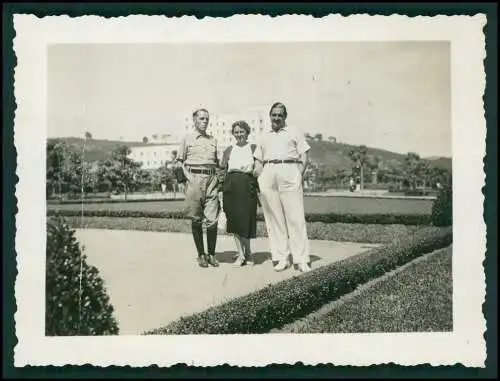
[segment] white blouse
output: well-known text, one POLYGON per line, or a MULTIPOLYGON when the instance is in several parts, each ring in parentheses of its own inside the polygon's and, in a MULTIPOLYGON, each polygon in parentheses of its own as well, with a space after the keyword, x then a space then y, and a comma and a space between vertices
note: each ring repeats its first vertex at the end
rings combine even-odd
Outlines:
POLYGON ((251 145, 248 143, 244 146, 233 145, 228 162, 228 172, 232 171, 240 171, 250 173, 252 172, 254 164, 254 160, 253 155, 251 149, 251 145))

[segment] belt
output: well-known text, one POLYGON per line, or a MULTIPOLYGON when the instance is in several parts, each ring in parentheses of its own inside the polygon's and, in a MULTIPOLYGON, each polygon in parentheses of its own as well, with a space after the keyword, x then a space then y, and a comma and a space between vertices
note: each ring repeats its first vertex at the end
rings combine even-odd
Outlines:
POLYGON ((196 174, 203 174, 212 175, 216 174, 216 169, 214 168, 196 168, 188 167, 188 171, 191 173, 196 174))
POLYGON ((264 164, 276 164, 285 163, 289 164, 294 163, 302 163, 302 161, 296 160, 266 160, 265 159, 264 164))

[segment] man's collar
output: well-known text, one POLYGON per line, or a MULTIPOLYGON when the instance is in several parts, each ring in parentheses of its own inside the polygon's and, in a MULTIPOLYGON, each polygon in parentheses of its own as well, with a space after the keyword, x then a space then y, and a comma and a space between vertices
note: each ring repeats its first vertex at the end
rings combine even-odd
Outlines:
POLYGON ((271 126, 271 128, 269 132, 273 132, 276 133, 280 132, 284 130, 287 130, 288 126, 286 123, 283 127, 278 130, 274 130, 271 126))
POLYGON ((206 133, 202 133, 197 130, 194 131, 195 139, 201 138, 200 137, 210 138, 213 137, 209 134, 205 132, 206 133))

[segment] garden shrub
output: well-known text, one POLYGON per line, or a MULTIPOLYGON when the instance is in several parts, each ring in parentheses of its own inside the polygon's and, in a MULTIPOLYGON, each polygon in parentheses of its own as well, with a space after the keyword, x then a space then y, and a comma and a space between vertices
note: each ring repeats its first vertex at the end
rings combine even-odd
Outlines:
POLYGON ((97 269, 87 264, 86 257, 82 252, 75 237, 74 230, 69 228, 61 219, 50 220, 47 224, 46 271, 46 335, 50 336, 59 335, 67 336, 78 335, 107 335, 118 334, 119 330, 117 323, 113 315, 113 309, 102 280, 97 269))
MULTIPOLYGON (((307 222, 340 223, 377 224, 390 225, 394 224, 409 225, 428 225, 431 221, 431 215, 411 214, 349 214, 327 213, 306 213, 305 218, 307 222)), ((83 210, 83 217, 126 217, 176 219, 187 219, 185 211, 159 211, 137 210, 120 210, 102 209, 100 210, 83 210)), ((60 210, 48 208, 47 213, 48 216, 60 216, 69 217, 82 216, 82 210, 77 209, 71 210, 60 210)), ((262 213, 257 213, 257 221, 264 221, 264 217, 262 213)))
POLYGON ((440 191, 436 200, 434 201, 431 214, 432 224, 436 226, 448 226, 452 225, 453 215, 453 200, 452 187, 450 186, 444 188, 440 191))
POLYGON ((335 263, 318 268, 311 272, 294 277, 204 311, 175 321, 161 328, 146 332, 145 334, 228 334, 265 333, 305 316, 329 302, 352 291, 358 286, 380 276, 413 259, 426 253, 448 246, 452 241, 452 228, 425 227, 403 238, 396 238, 392 243, 335 263))

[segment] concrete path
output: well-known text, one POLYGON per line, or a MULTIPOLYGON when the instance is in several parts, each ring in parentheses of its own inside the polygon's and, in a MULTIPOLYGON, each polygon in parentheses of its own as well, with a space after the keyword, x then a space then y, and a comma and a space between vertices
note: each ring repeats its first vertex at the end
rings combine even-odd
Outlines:
MULTIPOLYGON (((80 229, 75 232, 79 243, 84 245, 89 264, 98 268, 108 291, 122 335, 135 335, 150 329, 157 328, 181 317, 197 312, 235 297, 243 295, 301 273, 292 268, 280 273, 273 271, 266 237, 252 240, 252 248, 256 258, 256 265, 239 268, 231 267, 236 254, 234 242, 231 236, 219 236, 217 244, 217 257, 221 264, 218 268, 199 268, 197 262, 191 235, 184 233, 167 233, 94 229, 80 229)), ((379 245, 367 244, 312 240, 310 244, 313 269, 348 257, 370 249, 379 245)))

